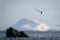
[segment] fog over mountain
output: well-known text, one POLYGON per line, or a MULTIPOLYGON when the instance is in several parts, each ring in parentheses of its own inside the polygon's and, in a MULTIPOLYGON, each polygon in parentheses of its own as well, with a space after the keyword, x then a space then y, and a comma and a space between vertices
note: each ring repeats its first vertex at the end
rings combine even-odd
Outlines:
POLYGON ((39 25, 39 23, 35 22, 35 21, 24 18, 24 19, 18 21, 14 26, 14 28, 18 29, 19 30, 34 30, 32 29, 39 25))
MULTIPOLYGON (((32 20, 24 18, 18 21, 12 26, 10 26, 20 31, 48 31, 49 27, 45 24, 44 23, 40 23, 39 21, 35 19, 30 19, 32 20)), ((3 30, 7 30, 5 29, 9 28, 9 26, 7 26, 0 28, 3 30)))

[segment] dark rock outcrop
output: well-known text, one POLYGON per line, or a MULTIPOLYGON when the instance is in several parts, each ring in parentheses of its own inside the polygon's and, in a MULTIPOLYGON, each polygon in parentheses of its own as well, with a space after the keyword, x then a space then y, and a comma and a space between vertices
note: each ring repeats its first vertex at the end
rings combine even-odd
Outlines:
POLYGON ((9 27, 6 32, 6 36, 9 37, 23 37, 28 38, 29 36, 22 31, 20 31, 20 32, 15 29, 11 27, 9 27))

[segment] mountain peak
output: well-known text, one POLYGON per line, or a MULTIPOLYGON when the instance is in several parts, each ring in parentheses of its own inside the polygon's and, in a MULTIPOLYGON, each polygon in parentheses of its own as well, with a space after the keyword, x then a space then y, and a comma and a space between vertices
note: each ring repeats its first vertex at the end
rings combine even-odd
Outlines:
MULTIPOLYGON (((24 24, 29 25, 32 27, 31 30, 34 26, 35 28, 38 24, 39 26, 39 23, 37 23, 32 20, 30 20, 25 18, 20 20, 14 25, 14 28, 21 30, 23 29, 23 25, 26 25, 24 24)), ((25 29, 24 28, 24 30, 25 30, 25 29)))

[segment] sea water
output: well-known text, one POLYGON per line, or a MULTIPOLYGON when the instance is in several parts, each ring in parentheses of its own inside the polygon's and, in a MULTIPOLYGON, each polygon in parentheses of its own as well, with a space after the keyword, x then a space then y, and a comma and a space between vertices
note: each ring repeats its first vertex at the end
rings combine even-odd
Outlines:
POLYGON ((7 38, 6 36, 6 32, 4 31, 0 31, 0 40, 60 40, 60 31, 50 31, 46 32, 34 31, 24 31, 28 36, 29 34, 29 38, 7 38))

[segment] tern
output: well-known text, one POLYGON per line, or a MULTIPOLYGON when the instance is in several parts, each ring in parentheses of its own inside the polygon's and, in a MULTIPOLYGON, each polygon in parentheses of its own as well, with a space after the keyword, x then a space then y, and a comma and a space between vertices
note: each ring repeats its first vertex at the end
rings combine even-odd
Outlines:
POLYGON ((36 8, 37 11, 42 14, 43 13, 45 9, 42 11, 40 11, 40 10, 36 8))

